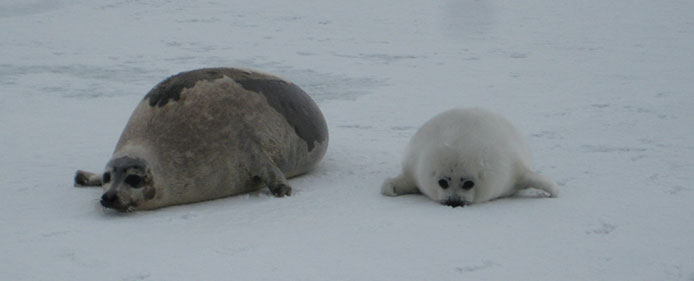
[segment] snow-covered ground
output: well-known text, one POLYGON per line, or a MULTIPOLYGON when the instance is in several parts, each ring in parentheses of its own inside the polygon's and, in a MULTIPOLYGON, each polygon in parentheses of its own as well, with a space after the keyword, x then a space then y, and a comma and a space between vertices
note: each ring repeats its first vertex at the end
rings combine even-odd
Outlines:
POLYGON ((438 0, 270 1, 0 0, 0 263, 1 280, 694 280, 694 8, 694 1, 590 0, 586 1, 438 0), (328 121, 331 137, 328 153, 314 173, 290 180, 295 192, 290 198, 274 198, 265 192, 126 215, 103 210, 97 202, 102 190, 72 187, 75 169, 102 170, 132 110, 146 92, 165 77, 185 70, 213 66, 249 67, 280 75, 298 84, 317 101, 328 121), (488 203, 455 209, 437 204, 423 196, 384 197, 378 193, 383 179, 397 174, 405 145, 418 127, 435 114, 451 107, 482 106, 505 115, 524 133, 533 151, 537 170, 559 182, 562 194, 556 199, 538 198, 533 191, 488 203))

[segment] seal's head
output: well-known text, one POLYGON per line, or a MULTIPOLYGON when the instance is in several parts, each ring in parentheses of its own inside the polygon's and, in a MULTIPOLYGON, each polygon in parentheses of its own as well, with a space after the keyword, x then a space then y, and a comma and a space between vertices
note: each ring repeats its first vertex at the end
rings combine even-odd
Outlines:
POLYGON ((471 163, 478 160, 473 157, 467 157, 458 152, 447 147, 431 153, 426 161, 431 165, 422 166, 427 168, 426 174, 421 175, 420 183, 422 192, 432 199, 444 205, 455 207, 462 207, 470 204, 475 201, 477 191, 480 187, 482 172, 479 163, 471 163))
POLYGON ((102 206, 124 212, 130 212, 138 209, 154 198, 156 193, 153 180, 152 175, 145 161, 139 158, 133 158, 126 156, 113 159, 108 163, 102 179, 103 185, 105 191, 101 198, 100 202, 102 206))
POLYGON ((449 175, 438 175, 438 177, 434 177, 434 180, 439 179, 435 184, 439 186, 436 191, 438 200, 441 204, 453 207, 462 207, 471 203, 474 198, 475 190, 475 180, 464 176, 456 175, 451 176, 449 175))

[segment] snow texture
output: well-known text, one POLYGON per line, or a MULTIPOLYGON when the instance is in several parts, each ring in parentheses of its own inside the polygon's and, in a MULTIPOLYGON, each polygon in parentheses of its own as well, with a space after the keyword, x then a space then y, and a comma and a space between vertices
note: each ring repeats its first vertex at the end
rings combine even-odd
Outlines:
POLYGON ((529 1, 491 0, 268 1, 0 0, 0 239, 0 280, 694 280, 694 78, 694 2, 680 0, 646 1, 639 0, 529 1), (98 204, 101 188, 73 188, 71 179, 76 169, 102 170, 132 110, 150 88, 171 74, 212 65, 254 68, 278 75, 296 83, 316 99, 327 119, 332 139, 325 158, 313 173, 289 180, 295 191, 290 198, 274 198, 266 191, 201 203, 127 214, 104 211, 98 204), (535 169, 559 182, 561 195, 554 199, 540 198, 532 191, 487 203, 454 209, 437 204, 420 194, 390 198, 378 194, 383 179, 398 174, 406 143, 423 122, 448 108, 482 106, 508 117, 526 137, 534 154, 535 169))

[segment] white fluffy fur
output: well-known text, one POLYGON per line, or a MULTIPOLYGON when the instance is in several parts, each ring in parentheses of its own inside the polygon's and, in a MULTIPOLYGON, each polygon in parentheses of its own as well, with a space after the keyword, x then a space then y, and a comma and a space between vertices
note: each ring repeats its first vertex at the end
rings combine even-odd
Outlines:
POLYGON ((444 203, 457 200, 463 204, 479 203, 510 195, 519 190, 532 187, 546 191, 552 198, 558 195, 557 185, 550 179, 531 171, 531 156, 527 145, 517 130, 504 118, 487 110, 476 108, 470 109, 455 109, 444 112, 436 116, 422 126, 410 141, 403 163, 402 173, 394 178, 387 179, 382 186, 382 194, 390 196, 421 192, 435 201, 444 203), (462 188, 467 181, 473 182, 475 186, 467 190, 462 188), (438 184, 442 178, 450 185, 444 189, 438 184))

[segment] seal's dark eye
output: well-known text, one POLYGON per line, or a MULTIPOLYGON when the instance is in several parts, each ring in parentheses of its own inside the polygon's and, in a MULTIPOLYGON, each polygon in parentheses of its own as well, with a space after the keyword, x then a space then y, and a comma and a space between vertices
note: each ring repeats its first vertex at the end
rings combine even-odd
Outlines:
POLYGON ((447 181, 443 179, 442 179, 438 181, 439 186, 444 189, 448 188, 449 186, 449 185, 448 181, 447 181))
POLYGON ((142 181, 142 177, 135 175, 129 175, 125 178, 124 182, 134 188, 138 188, 142 186, 139 186, 142 181))
POLYGON ((462 188, 466 190, 468 190, 474 187, 474 185, 475 185, 473 181, 465 181, 463 184, 462 188))
POLYGON ((105 172, 107 173, 104 173, 102 179, 102 183, 106 184, 106 183, 110 182, 111 178, 111 176, 109 172, 105 172))

